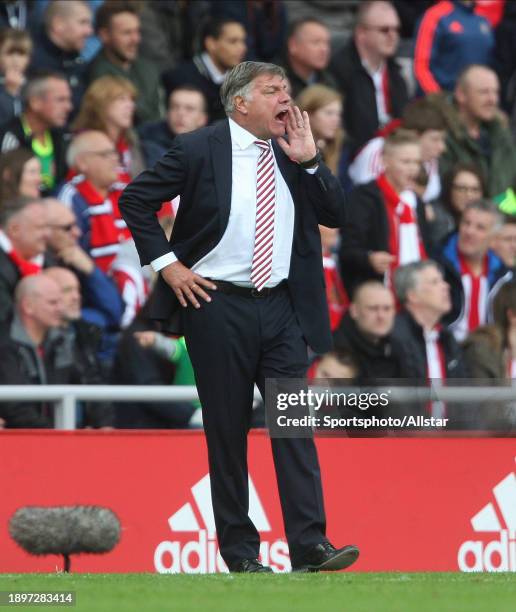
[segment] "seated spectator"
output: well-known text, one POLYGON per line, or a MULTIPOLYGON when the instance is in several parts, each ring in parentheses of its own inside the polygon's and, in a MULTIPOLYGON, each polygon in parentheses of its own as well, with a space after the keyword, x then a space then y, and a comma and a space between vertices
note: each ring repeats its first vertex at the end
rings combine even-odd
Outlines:
POLYGON ((460 73, 470 64, 491 65, 493 59, 494 37, 490 23, 483 17, 475 13, 475 0, 441 0, 432 6, 424 13, 418 26, 414 58, 414 71, 420 90, 426 94, 438 92, 442 89, 453 91, 460 73))
POLYGON ((82 318, 86 321, 95 325, 103 330, 103 343, 100 356, 103 361, 109 361, 113 356, 124 306, 121 298, 114 282, 96 266, 93 260, 79 244, 81 233, 74 214, 66 205, 54 199, 45 199, 44 203, 48 222, 48 249, 47 256, 52 265, 63 266, 72 270, 78 277, 81 285, 82 303, 82 318))
POLYGON ((20 148, 0 154, 0 201, 9 200, 21 196, 38 199, 40 196, 40 190, 42 181, 41 168, 41 164, 39 160, 32 151, 25 148, 20 148))
POLYGON ((48 194, 63 180, 66 172, 66 165, 65 161, 67 141, 67 136, 63 128, 66 124, 71 110, 71 95, 69 86, 65 78, 57 74, 51 73, 47 73, 30 78, 24 90, 24 97, 25 109, 21 116, 14 118, 0 129, 0 149, 2 153, 24 146, 32 150, 41 162, 43 185, 43 193, 48 194))
POLYGON ((330 33, 327 27, 314 16, 290 22, 287 37, 287 52, 284 65, 291 88, 290 94, 294 99, 308 86, 316 84, 325 85, 332 88, 336 87, 335 79, 327 69, 330 61, 330 33))
POLYGON ((132 129, 136 94, 134 87, 128 80, 121 77, 111 76, 103 76, 89 86, 82 101, 79 114, 73 124, 73 129, 79 132, 89 130, 100 131, 107 135, 118 152, 118 177, 116 183, 111 191, 111 199, 113 203, 116 225, 126 239, 132 238, 118 210, 118 200, 121 193, 128 183, 144 169, 143 156, 135 133, 132 129))
MULTIPOLYGON (((442 272, 434 261, 427 260, 412 263, 398 268, 394 276, 394 285, 397 298, 402 307, 396 318, 392 336, 398 347, 401 367, 401 377, 420 383, 442 381, 455 378, 465 378, 467 374, 462 352, 453 335, 442 322, 444 317, 451 309, 450 287, 444 280, 442 272)), ((433 417, 440 418, 446 415, 446 406, 443 402, 435 401, 424 407, 433 417)))
MULTIPOLYGON (((166 338, 149 330, 148 314, 150 302, 149 300, 128 328, 123 331, 114 364, 112 379, 112 384, 169 385, 174 379, 179 384, 195 384, 193 374, 185 346, 182 342, 166 338)), ((187 428, 190 424, 200 425, 198 405, 191 402, 154 402, 130 401, 117 403, 116 410, 118 428, 187 428)))
POLYGON ((498 105, 499 97, 499 85, 496 73, 485 66, 472 65, 465 69, 458 79, 454 92, 455 104, 455 112, 451 115, 446 146, 446 150, 440 158, 440 170, 442 175, 449 171, 457 162, 471 162, 478 166, 487 180, 487 193, 489 197, 495 196, 516 184, 516 150, 510 130, 501 118, 498 105))
POLYGON ((201 90, 194 86, 182 85, 173 91, 169 97, 166 119, 158 122, 144 124, 138 128, 138 134, 141 142, 141 146, 147 167, 153 167, 158 160, 171 148, 173 140, 177 134, 181 134, 193 131, 206 125, 208 117, 205 97, 201 90))
POLYGON ((353 357, 350 353, 336 349, 323 355, 314 362, 309 375, 309 379, 348 379, 354 381, 357 374, 358 369, 353 357))
POLYGON ((508 273, 507 268, 490 247, 494 234, 501 228, 502 219, 497 207, 490 200, 477 200, 467 205, 460 220, 458 232, 452 235, 445 244, 442 251, 441 262, 445 267, 452 290, 452 296, 455 308, 461 312, 460 316, 451 327, 457 340, 462 341, 479 326, 487 323, 488 305, 492 296, 496 291, 498 281, 508 273))
MULTIPOLYGON (((481 326, 471 333, 463 344, 464 356, 471 376, 480 384, 486 385, 490 383, 506 383, 516 378, 516 282, 512 280, 503 285, 497 293, 493 301, 493 324, 481 326)), ((489 402, 486 410, 482 410, 483 421, 481 425, 482 429, 501 431, 514 430, 516 423, 516 411, 514 403, 508 404, 500 402, 489 402)))
POLYGON ((91 130, 79 133, 72 141, 68 150, 67 160, 69 166, 76 174, 72 180, 64 184, 58 193, 57 198, 72 210, 81 234, 79 241, 82 248, 93 258, 95 264, 106 273, 109 269, 111 264, 119 250, 119 246, 124 237, 115 224, 116 204, 113 200, 111 189, 118 177, 118 153, 112 141, 104 132, 91 130))
POLYGON ((4 330, 11 322, 13 311, 13 299, 16 286, 20 279, 37 273, 43 268, 48 236, 46 213, 43 203, 38 199, 19 198, 3 202, 0 208, 0 329, 4 330))
POLYGON ((160 118, 159 72, 155 65, 139 57, 140 33, 140 20, 138 3, 127 0, 106 0, 98 9, 95 16, 95 31, 103 46, 92 61, 89 67, 89 78, 90 84, 100 77, 108 75, 128 79, 134 86, 136 93, 136 122, 155 121, 160 118))
POLYGON ((344 113, 344 127, 351 142, 352 154, 356 153, 362 146, 374 136, 378 129, 384 126, 395 118, 399 118, 408 100, 407 86, 401 74, 399 66, 394 59, 399 42, 400 23, 396 11, 390 2, 378 1, 361 1, 358 11, 352 40, 332 57, 331 70, 336 79, 338 87, 345 100, 344 113))
POLYGON ((242 25, 233 19, 210 18, 206 23, 201 31, 202 52, 194 56, 192 60, 184 62, 162 74, 162 80, 167 99, 172 92, 180 86, 187 84, 199 87, 204 94, 207 101, 209 122, 227 118, 220 97, 220 88, 227 72, 242 61, 246 53, 246 33, 242 25))
POLYGON ((479 327, 469 335, 464 344, 464 353, 468 363, 471 375, 475 378, 495 380, 500 381, 516 379, 516 281, 511 280, 501 286, 493 301, 493 319, 492 324, 479 327))
POLYGON ((344 224, 341 229, 340 267, 346 289, 351 294, 357 284, 369 279, 379 280, 391 286, 392 274, 397 267, 412 261, 426 258, 426 248, 427 238, 424 206, 409 189, 420 168, 421 150, 419 139, 415 133, 400 129, 385 140, 383 154, 385 171, 376 180, 356 188, 350 194, 344 224))
MULTIPOLYGON (((407 105, 404 110, 401 121, 403 128, 417 132, 420 138, 422 162, 428 175, 428 184, 422 196, 423 202, 430 202, 439 196, 441 189, 441 184, 438 161, 445 148, 446 129, 447 125, 441 105, 437 99, 421 98, 407 105)), ((349 175, 354 184, 362 184, 373 180, 383 171, 381 154, 385 137, 384 135, 377 135, 364 146, 356 155, 349 167, 349 175)), ((400 121, 394 120, 389 126, 397 126, 400 121)))
MULTIPOLYGON (((15 314, 7 336, 3 335, 1 339, 0 384, 65 384, 69 378, 69 372, 73 365, 73 357, 67 346, 62 343, 59 336, 55 333, 61 322, 61 292, 57 284, 51 279, 39 273, 21 280, 16 289, 15 302, 15 314)), ((52 428, 51 405, 45 402, 11 402, 7 404, 0 404, 1 416, 5 419, 7 428, 52 428)))
MULTIPOLYGON (((78 277, 70 269, 61 267, 50 267, 44 270, 43 274, 54 281, 59 286, 61 301, 60 305, 61 319, 59 329, 64 342, 69 343, 73 348, 73 363, 79 375, 81 384, 107 384, 107 377, 103 372, 97 356, 100 349, 102 331, 96 326, 82 319, 81 304, 81 289, 78 277)), ((114 427, 114 408, 110 402, 92 402, 85 404, 82 425, 92 427, 103 428, 114 427)))
POLYGON ((396 311, 394 298, 392 292, 378 281, 366 281, 356 288, 349 308, 338 327, 334 333, 334 343, 336 350, 349 352, 357 365, 357 372, 355 378, 357 384, 368 384, 375 383, 379 379, 386 379, 397 378, 401 376, 401 369, 398 356, 392 345, 391 336, 396 311))
POLYGON ((111 189, 117 178, 117 152, 112 142, 105 133, 97 131, 84 131, 74 138, 68 152, 68 165, 78 173, 73 179, 64 185, 59 194, 59 199, 71 208, 78 222, 81 234, 80 243, 82 247, 93 259, 96 265, 104 272, 112 276, 124 301, 125 309, 121 324, 126 326, 146 300, 148 289, 136 251, 132 260, 127 256, 120 263, 121 245, 126 239, 123 232, 117 227, 118 213, 118 192, 111 189))
POLYGON ((437 201, 431 203, 431 213, 428 219, 428 223, 432 244, 438 247, 443 240, 458 229, 461 216, 467 204, 487 196, 485 181, 480 169, 476 165, 466 162, 457 162, 443 178, 441 196, 437 201))
POLYGON ((296 104, 301 110, 306 111, 309 115, 311 129, 317 146, 321 152, 323 159, 334 175, 340 178, 341 182, 345 182, 345 172, 343 158, 344 133, 341 122, 342 110, 342 98, 337 91, 324 85, 311 85, 302 91, 296 100, 296 104))
POLYGON ((81 98, 86 87, 86 64, 81 56, 81 52, 85 46, 87 39, 92 33, 92 13, 88 3, 84 0, 51 0, 46 7, 43 19, 43 27, 39 28, 34 41, 34 52, 31 64, 31 71, 52 71, 60 73, 66 76, 72 95, 72 102, 74 113, 78 110, 81 98))
POLYGON ((507 215, 503 215, 503 223, 499 231, 494 234, 491 244, 491 247, 494 252, 508 269, 514 272, 516 265, 516 217, 507 215))
POLYGON ((247 32, 247 51, 246 60, 253 61, 274 62, 283 50, 287 32, 287 10, 290 3, 282 0, 259 0, 253 3, 237 2, 230 0, 221 0, 211 3, 211 14, 215 17, 232 18, 241 23, 247 32))
POLYGON ((343 285, 337 266, 335 252, 339 239, 338 229, 319 225, 323 259, 323 267, 326 289, 326 297, 328 305, 330 322, 330 327, 332 331, 338 326, 343 315, 349 303, 348 297, 343 285))
POLYGON ((6 28, 0 30, 0 126, 8 123, 15 117, 22 113, 22 89, 26 81, 25 75, 30 59, 32 51, 32 41, 28 33, 15 29, 6 28))

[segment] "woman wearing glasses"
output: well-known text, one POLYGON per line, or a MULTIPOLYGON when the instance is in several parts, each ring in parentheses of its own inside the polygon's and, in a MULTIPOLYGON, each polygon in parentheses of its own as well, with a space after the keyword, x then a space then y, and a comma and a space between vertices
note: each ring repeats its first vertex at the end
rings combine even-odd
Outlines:
POLYGON ((430 233, 433 245, 439 245, 451 233, 457 230, 461 215, 468 203, 481 199, 487 195, 485 181, 480 169, 475 164, 459 162, 443 177, 441 198, 427 207, 430 233))

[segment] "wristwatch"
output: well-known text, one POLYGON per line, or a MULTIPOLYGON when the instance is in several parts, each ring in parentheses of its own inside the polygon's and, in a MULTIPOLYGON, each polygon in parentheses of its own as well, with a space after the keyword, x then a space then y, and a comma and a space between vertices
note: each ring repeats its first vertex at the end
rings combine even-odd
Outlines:
POLYGON ((299 165, 304 169, 308 169, 312 168, 318 164, 322 161, 322 157, 321 153, 319 149, 317 149, 316 155, 312 158, 308 160, 303 162, 299 162, 299 165))

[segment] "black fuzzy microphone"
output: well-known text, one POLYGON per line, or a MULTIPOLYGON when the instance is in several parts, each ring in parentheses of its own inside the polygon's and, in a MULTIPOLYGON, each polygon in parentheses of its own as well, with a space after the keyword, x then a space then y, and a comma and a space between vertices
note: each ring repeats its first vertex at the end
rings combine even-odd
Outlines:
POLYGON ((120 521, 112 510, 97 506, 77 506, 45 507, 27 506, 16 510, 9 522, 9 532, 11 536, 24 550, 34 555, 59 554, 64 555, 64 571, 68 572, 70 568, 70 558, 71 554, 88 553, 105 553, 111 551, 120 540, 120 521))

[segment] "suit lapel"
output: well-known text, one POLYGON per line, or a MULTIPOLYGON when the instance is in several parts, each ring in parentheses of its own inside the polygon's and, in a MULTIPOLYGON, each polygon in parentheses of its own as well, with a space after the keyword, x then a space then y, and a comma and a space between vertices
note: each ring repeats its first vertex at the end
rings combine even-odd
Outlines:
POLYGON ((294 186, 296 185, 297 173, 296 165, 292 162, 289 159, 277 143, 273 139, 272 144, 276 160, 281 173, 286 183, 288 188, 291 193, 294 204, 296 207, 296 200, 294 186))
POLYGON ((210 137, 210 148, 214 174, 216 193, 221 213, 221 230, 223 233, 228 223, 231 205, 232 181, 232 146, 229 125, 229 121, 226 119, 215 126, 212 134, 210 137))

